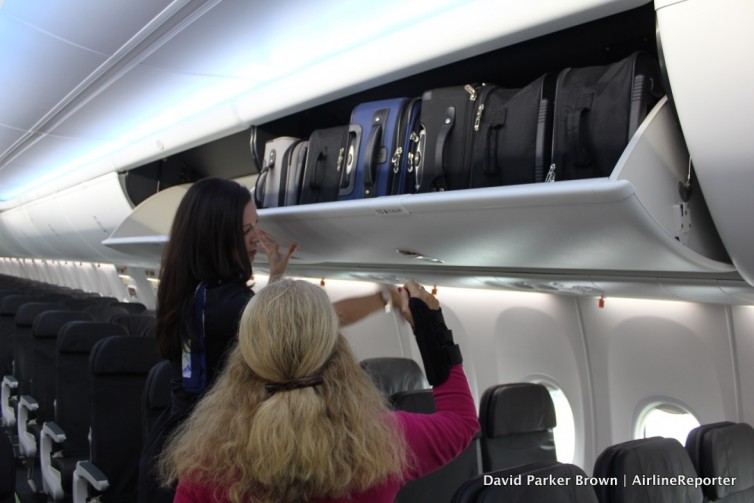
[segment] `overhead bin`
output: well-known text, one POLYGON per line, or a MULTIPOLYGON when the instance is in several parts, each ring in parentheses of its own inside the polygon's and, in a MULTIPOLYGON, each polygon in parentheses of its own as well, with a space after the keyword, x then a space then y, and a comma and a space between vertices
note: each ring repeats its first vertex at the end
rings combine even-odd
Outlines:
MULTIPOLYGON (((399 278, 418 274, 431 277, 486 276, 522 273, 587 276, 616 274, 640 277, 691 276, 728 279, 735 273, 709 216, 703 196, 692 177, 690 191, 679 190, 689 179, 689 159, 683 138, 667 99, 663 99, 650 113, 628 145, 610 178, 603 178, 394 196, 259 210, 261 227, 286 244, 297 240, 299 247, 291 263, 292 274, 374 273, 377 278, 389 273, 399 278)), ((158 263, 161 243, 166 242, 172 216, 186 188, 185 184, 162 191, 139 206, 103 244, 158 263)), ((257 267, 264 269, 265 256, 260 253, 257 267)))
POLYGON ((284 242, 299 241, 294 264, 335 266, 347 270, 382 270, 389 268, 404 271, 431 266, 441 275, 443 270, 467 269, 469 273, 504 271, 618 271, 636 273, 725 273, 734 271, 709 216, 701 191, 693 186, 686 201, 678 186, 689 178, 689 160, 683 139, 666 99, 662 100, 641 125, 609 178, 603 178, 395 196, 260 210, 260 225, 284 242))

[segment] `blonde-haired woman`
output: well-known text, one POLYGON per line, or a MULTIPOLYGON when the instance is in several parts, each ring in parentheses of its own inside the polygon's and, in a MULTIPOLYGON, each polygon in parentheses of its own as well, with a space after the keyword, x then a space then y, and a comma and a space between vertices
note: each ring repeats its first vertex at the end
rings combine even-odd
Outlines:
POLYGON ((449 462, 468 445, 479 427, 475 407, 460 362, 460 354, 444 324, 437 300, 413 281, 401 290, 403 314, 413 324, 429 380, 434 384, 437 413, 425 415, 390 411, 384 399, 360 367, 339 329, 338 317, 325 293, 319 287, 303 281, 281 280, 264 288, 247 305, 240 321, 239 340, 221 376, 170 442, 161 460, 166 482, 179 480, 175 502, 391 502, 402 485, 449 462))

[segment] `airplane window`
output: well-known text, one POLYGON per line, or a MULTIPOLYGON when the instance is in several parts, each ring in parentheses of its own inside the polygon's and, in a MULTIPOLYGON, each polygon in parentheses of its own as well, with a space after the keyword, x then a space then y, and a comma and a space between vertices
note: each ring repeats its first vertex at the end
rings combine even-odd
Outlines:
POLYGON ((546 385, 552 399, 555 410, 557 422, 557 426, 553 430, 557 460, 564 463, 573 463, 575 451, 575 421, 570 403, 562 389, 548 379, 537 378, 531 381, 546 385))
POLYGON ((693 429, 699 426, 700 423, 693 414, 681 406, 673 404, 664 403, 662 404, 655 404, 647 407, 637 423, 637 431, 636 438, 646 438, 654 436, 659 436, 677 439, 681 444, 685 444, 688 433, 693 429))

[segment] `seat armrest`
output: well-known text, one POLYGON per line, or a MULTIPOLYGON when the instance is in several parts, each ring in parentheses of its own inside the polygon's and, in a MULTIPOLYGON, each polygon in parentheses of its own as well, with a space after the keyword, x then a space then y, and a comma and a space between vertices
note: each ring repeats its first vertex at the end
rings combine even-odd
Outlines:
POLYGON ((16 423, 15 409, 10 404, 10 400, 14 390, 18 388, 18 382, 16 378, 9 375, 3 377, 0 394, 0 410, 2 414, 2 421, 4 426, 8 428, 13 427, 16 423))
POLYGON ((42 437, 46 436, 50 438, 57 443, 61 443, 66 440, 66 435, 63 429, 53 421, 48 421, 43 424, 43 427, 41 433, 42 437))
POLYGON ((76 466, 73 476, 73 503, 85 503, 88 498, 88 485, 90 485, 96 490, 101 492, 107 489, 109 485, 109 481, 103 472, 92 463, 88 461, 79 461, 76 466))
POLYGON ((51 462, 53 449, 53 442, 60 444, 66 439, 65 433, 59 425, 52 421, 48 421, 43 424, 40 436, 40 466, 43 483, 44 492, 50 496, 54 502, 62 499, 65 495, 62 485, 62 480, 61 473, 53 467, 51 462))
POLYGON ((17 428, 19 447, 23 455, 29 459, 37 455, 37 444, 35 436, 28 432, 28 422, 29 412, 37 410, 39 406, 38 402, 30 395, 24 395, 19 398, 18 407, 17 428))

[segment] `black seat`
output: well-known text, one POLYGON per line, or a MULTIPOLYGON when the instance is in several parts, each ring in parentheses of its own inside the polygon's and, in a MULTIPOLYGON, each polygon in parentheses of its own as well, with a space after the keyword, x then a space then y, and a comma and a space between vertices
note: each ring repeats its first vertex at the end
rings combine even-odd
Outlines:
POLYGON ((118 301, 112 297, 88 296, 83 297, 79 297, 66 300, 63 303, 69 308, 75 310, 83 310, 89 306, 100 305, 109 305, 118 301))
POLYGON ((136 302, 125 302, 120 301, 109 304, 116 307, 121 307, 126 310, 130 314, 139 314, 143 313, 146 309, 146 305, 142 303, 136 302))
POLYGON ((147 376, 143 399, 142 415, 143 439, 150 438, 151 431, 155 423, 160 416, 171 405, 171 397, 172 381, 180 376, 180 370, 178 366, 167 360, 162 360, 153 367, 147 376))
POLYGON ((130 314, 119 314, 112 317, 110 321, 124 326, 132 336, 149 336, 156 325, 156 318, 154 315, 141 313, 137 314, 128 313, 130 314))
POLYGON ((616 483, 597 486, 596 490, 600 503, 701 503, 703 499, 701 488, 692 485, 678 483, 679 477, 694 479, 698 476, 686 449, 674 438, 653 437, 625 442, 606 448, 596 460, 593 472, 593 477, 600 478, 614 479, 616 483))
MULTIPOLYGON (((435 502, 449 502, 456 489, 465 482, 481 474, 481 466, 479 434, 472 441, 470 445, 448 464, 435 471, 408 483, 396 495, 395 503, 407 503, 420 501, 435 502)), ((395 409, 408 412, 429 414, 435 412, 435 404, 433 394, 431 389, 413 390, 394 393, 389 400, 395 409)))
POLYGON ((57 355, 57 336, 62 327, 67 323, 73 321, 91 320, 91 316, 83 312, 67 310, 49 310, 42 312, 35 317, 31 331, 29 363, 31 368, 28 395, 25 399, 21 400, 19 407, 34 406, 29 410, 34 410, 35 422, 31 424, 22 424, 20 412, 18 428, 19 442, 25 455, 35 455, 39 444, 39 433, 43 422, 53 419, 55 399, 55 367, 57 355))
POLYGON ((413 359, 398 357, 380 357, 361 360, 361 365, 381 392, 388 398, 396 393, 404 391, 425 389, 429 389, 429 384, 424 374, 418 364, 413 359))
POLYGON ((15 321, 15 316, 18 309, 21 305, 31 302, 35 299, 33 296, 25 294, 11 294, 3 297, 0 301, 0 371, 2 376, 9 375, 13 375, 13 351, 14 343, 13 334, 16 328, 15 321))
POLYGON ((100 493, 100 500, 104 502, 117 501, 136 501, 139 459, 142 445, 141 409, 146 377, 152 367, 161 359, 156 339, 148 337, 109 337, 96 343, 90 356, 91 400, 91 432, 90 455, 88 462, 78 462, 73 477, 73 503, 83 502, 87 499, 89 483, 100 493))
POLYGON ((587 482, 588 478, 583 470, 575 465, 551 461, 542 461, 486 473, 462 485, 453 496, 452 503, 597 503, 597 497, 592 486, 587 482))
POLYGON ((686 448, 699 476, 711 483, 701 485, 706 501, 732 503, 754 502, 754 428, 746 423, 720 422, 697 427, 689 433, 686 444, 686 448))
POLYGON ((65 324, 59 332, 56 345, 57 355, 55 367, 56 381, 55 391, 56 399, 54 422, 45 422, 40 443, 40 460, 45 492, 57 500, 72 492, 72 478, 76 462, 89 458, 89 443, 91 388, 90 384, 89 357, 93 346, 102 339, 113 336, 128 336, 126 329, 120 325, 107 322, 85 321, 74 321, 65 324), (54 445, 58 446, 55 458, 51 456, 54 445))
POLYGON ((544 385, 533 383, 513 383, 492 386, 485 391, 480 402, 480 415, 482 464, 484 473, 539 461, 553 461, 557 460, 553 432, 556 422, 554 406, 548 390, 544 385))
POLYGON ((84 308, 83 311, 90 313, 93 317, 95 321, 100 321, 109 322, 114 316, 128 314, 128 312, 125 308, 111 305, 95 304, 84 308))

